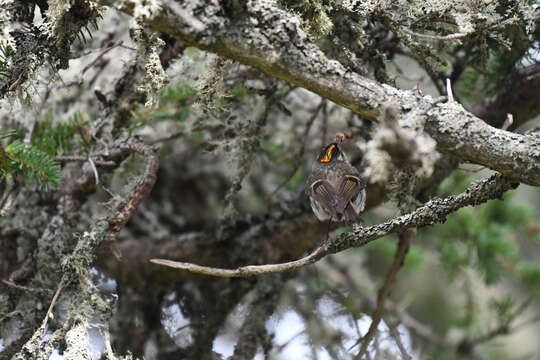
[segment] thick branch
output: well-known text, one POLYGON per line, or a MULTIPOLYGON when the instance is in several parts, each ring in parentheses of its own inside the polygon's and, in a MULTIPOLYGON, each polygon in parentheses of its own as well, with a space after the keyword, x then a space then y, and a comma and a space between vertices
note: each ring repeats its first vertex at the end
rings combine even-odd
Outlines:
MULTIPOLYGON (((336 61, 328 59, 301 28, 300 22, 297 18, 265 1, 250 1, 224 9, 218 2, 200 1, 188 2, 165 2, 159 12, 145 22, 155 29, 166 33, 189 44, 250 65, 270 75, 290 82, 310 90, 343 106, 368 119, 376 121, 379 115, 381 105, 385 103, 397 103, 401 108, 402 125, 420 131, 424 130, 437 141, 439 151, 457 156, 463 160, 481 164, 519 181, 536 186, 540 186, 540 139, 533 137, 514 134, 493 128, 455 104, 434 104, 430 97, 380 84, 354 73, 336 61)), ((117 5, 120 10, 132 15, 135 1, 94 0, 103 5, 117 5)))
POLYGON ((462 194, 441 199, 433 199, 418 209, 410 213, 377 225, 342 234, 335 239, 320 246, 309 255, 298 260, 279 264, 259 265, 246 266, 235 269, 225 269, 209 267, 163 259, 151 259, 150 261, 156 264, 206 275, 221 277, 247 277, 270 273, 294 270, 314 263, 329 254, 340 252, 353 247, 359 247, 377 239, 392 233, 401 232, 414 227, 418 228, 444 222, 449 214, 467 206, 481 204, 489 200, 501 198, 505 191, 515 188, 517 184, 499 174, 495 174, 489 178, 478 181, 467 188, 462 194))

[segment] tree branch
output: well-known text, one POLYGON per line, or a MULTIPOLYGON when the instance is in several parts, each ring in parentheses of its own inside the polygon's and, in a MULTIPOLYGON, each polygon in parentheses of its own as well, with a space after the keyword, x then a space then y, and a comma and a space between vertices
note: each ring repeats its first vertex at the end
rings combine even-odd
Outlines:
MULTIPOLYGON (((461 159, 486 166, 516 180, 535 186, 540 186, 540 138, 515 134, 491 127, 456 104, 435 104, 430 96, 421 96, 418 92, 399 90, 387 85, 382 85, 352 72, 337 61, 328 59, 301 28, 300 21, 289 13, 273 6, 271 2, 253 0, 239 4, 233 2, 226 8, 218 2, 198 0, 188 4, 169 1, 164 1, 160 11, 152 17, 144 20, 149 26, 200 48, 254 67, 266 73, 310 90, 341 105, 370 120, 377 121, 382 103, 394 103, 400 105, 401 125, 419 131, 425 131, 437 142, 439 151, 457 156, 461 159)), ((131 0, 119 2, 112 0, 93 0, 99 4, 113 6, 126 13, 133 14, 137 2, 131 0)))
POLYGON ((412 230, 408 230, 398 234, 399 242, 391 267, 386 277, 383 285, 378 294, 376 307, 372 315, 372 320, 368 331, 361 341, 362 341, 360 349, 356 357, 358 359, 363 359, 367 351, 369 345, 376 333, 385 308, 385 301, 390 294, 396 279, 397 275, 403 264, 410 242, 412 235, 412 230))
POLYGON ((115 156, 131 152, 139 153, 145 158, 146 164, 144 172, 139 178, 134 188, 131 192, 129 198, 117 205, 116 210, 106 219, 111 227, 109 231, 111 239, 116 237, 118 233, 124 226, 133 212, 142 200, 151 190, 156 180, 159 166, 159 153, 152 147, 146 144, 142 141, 136 138, 130 138, 126 141, 121 143, 116 153, 110 156, 115 156))
POLYGON ((221 277, 247 277, 276 272, 295 270, 314 263, 329 254, 340 252, 350 248, 363 246, 372 241, 392 233, 404 231, 411 228, 418 228, 438 223, 443 223, 449 214, 469 205, 478 205, 493 199, 500 199, 505 192, 518 186, 517 184, 499 174, 495 174, 490 177, 471 184, 461 195, 453 196, 442 199, 434 199, 428 202, 423 206, 410 213, 388 221, 384 223, 342 234, 335 239, 320 246, 307 256, 295 261, 277 264, 244 266, 236 269, 226 269, 203 266, 194 264, 163 259, 150 259, 152 263, 177 269, 207 275, 221 277))
POLYGON ((234 269, 224 269, 197 265, 190 263, 179 262, 163 259, 150 259, 150 262, 156 264, 205 275, 230 278, 233 277, 249 277, 268 273, 281 272, 293 270, 315 263, 328 254, 324 246, 320 246, 309 255, 298 260, 284 263, 264 265, 253 265, 241 267, 234 269))

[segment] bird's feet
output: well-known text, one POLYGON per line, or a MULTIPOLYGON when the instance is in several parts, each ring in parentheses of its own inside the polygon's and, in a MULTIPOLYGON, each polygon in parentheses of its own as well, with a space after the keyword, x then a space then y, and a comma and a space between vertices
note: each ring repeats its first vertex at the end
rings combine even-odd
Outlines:
POLYGON ((354 232, 361 232, 364 228, 361 224, 357 223, 356 223, 352 224, 353 233, 354 232))

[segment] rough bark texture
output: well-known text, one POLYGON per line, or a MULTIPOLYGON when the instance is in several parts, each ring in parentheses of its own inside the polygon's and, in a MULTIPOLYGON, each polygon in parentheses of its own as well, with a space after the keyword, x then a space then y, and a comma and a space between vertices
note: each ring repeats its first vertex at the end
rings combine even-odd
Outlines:
MULTIPOLYGON (((311 41, 295 18, 266 1, 248 1, 244 6, 246 11, 233 19, 222 16, 224 12, 245 10, 232 8, 228 9, 218 4, 203 2, 189 2, 189 4, 167 2, 159 12, 146 22, 151 26, 189 44, 254 67, 269 74, 310 90, 343 106, 368 119, 376 121, 380 115, 382 105, 390 103, 399 105, 404 119, 402 126, 424 131, 436 141, 438 150, 490 168, 522 182, 532 185, 540 186, 540 152, 537 138, 518 134, 513 134, 487 126, 484 122, 459 106, 438 104, 430 97, 381 85, 350 71, 338 62, 330 59, 311 41)), ((134 3, 125 1, 119 9, 132 15, 134 3)), ((114 5, 115 1, 102 1, 101 4, 114 5)))

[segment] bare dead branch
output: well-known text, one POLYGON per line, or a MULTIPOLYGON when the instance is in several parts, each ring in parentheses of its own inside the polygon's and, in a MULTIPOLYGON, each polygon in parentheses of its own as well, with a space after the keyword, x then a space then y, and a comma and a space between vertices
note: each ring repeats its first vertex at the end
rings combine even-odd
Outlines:
POLYGON ((508 130, 513 123, 513 115, 509 113, 508 113, 504 123, 503 124, 501 128, 503 130, 508 130))
POLYGON ((512 324, 518 317, 522 315, 532 302, 533 298, 531 297, 526 300, 520 305, 508 316, 506 320, 501 322, 498 326, 485 334, 471 340, 467 339, 462 340, 458 347, 458 351, 462 353, 467 354, 471 352, 475 346, 488 342, 499 336, 509 334, 516 330, 520 327, 531 323, 540 320, 540 317, 535 317, 518 325, 512 326, 512 324))
POLYGON ((182 130, 177 131, 159 138, 153 140, 149 142, 150 145, 154 145, 160 143, 175 139, 182 137, 186 135, 186 132, 183 128, 182 130))
POLYGON ((451 82, 449 78, 447 78, 446 81, 446 85, 448 100, 448 102, 453 103, 455 102, 455 99, 453 94, 451 82))
POLYGON ((359 351, 356 356, 357 359, 363 359, 367 351, 369 345, 374 336, 375 336, 384 311, 385 302, 391 291, 395 282, 397 275, 403 264, 410 242, 413 232, 411 229, 398 234, 399 241, 391 268, 386 276, 385 281, 378 294, 376 308, 372 315, 371 323, 367 333, 361 340, 361 346, 359 351))
POLYGON ((14 180, 16 181, 9 182, 6 190, 5 191, 4 195, 0 200, 0 216, 5 216, 13 205, 21 189, 21 186, 18 181, 14 180))
POLYGON ((63 288, 64 284, 63 279, 62 279, 55 292, 52 299, 46 314, 41 326, 42 329, 45 329, 49 318, 50 317, 55 304, 59 295, 63 288))
MULTIPOLYGON (((536 63, 523 69, 518 70, 511 76, 515 79, 505 86, 500 88, 496 95, 486 97, 481 103, 474 106, 471 111, 474 115, 482 119, 492 126, 497 128, 501 128, 507 118, 507 114, 512 114, 513 118, 513 123, 509 126, 508 130, 512 131, 534 118, 540 113, 540 94, 537 90, 540 86, 540 77, 536 76, 529 76, 532 74, 538 74, 540 71, 540 63, 536 63)), ((485 74, 485 76, 493 76, 493 74, 485 74)))
POLYGON ((163 259, 151 259, 150 262, 156 264, 196 273, 213 276, 230 278, 231 277, 247 277, 261 275, 261 274, 288 271, 294 270, 314 263, 319 260, 327 254, 324 245, 319 247, 309 255, 298 260, 279 264, 257 265, 246 266, 235 269, 224 269, 209 267, 163 259))
MULTIPOLYGON (((58 156, 54 157, 54 160, 61 163, 74 162, 84 162, 89 161, 90 157, 84 156, 73 155, 71 156, 58 156)), ((115 167, 119 165, 114 161, 100 160, 92 159, 93 163, 97 166, 110 167, 115 167)))
MULTIPOLYGON (((278 192, 289 182, 299 169, 302 162, 305 151, 306 143, 307 142, 303 141, 301 147, 295 156, 296 162, 293 168, 289 173, 283 182, 276 187, 267 197, 267 199, 271 199, 278 192)), ((311 117, 307 122, 303 133, 300 139, 307 139, 310 130, 321 109, 325 106, 326 101, 327 100, 323 98, 319 104, 315 109, 311 117)))
POLYGON ((417 320, 404 310, 400 308, 395 304, 390 301, 386 301, 386 310, 396 316, 400 323, 401 323, 419 337, 430 343, 441 347, 450 350, 455 348, 454 344, 444 337, 440 336, 434 332, 434 330, 417 320))
POLYGON ((124 226, 133 212, 142 200, 151 190, 157 178, 157 171, 159 167, 159 153, 151 146, 136 138, 130 138, 126 141, 121 143, 119 147, 119 152, 128 153, 133 152, 142 155, 146 161, 146 165, 142 175, 139 178, 129 197, 120 203, 107 219, 110 226, 110 236, 113 240, 118 233, 124 226))
POLYGON ((428 39, 433 40, 443 40, 441 41, 459 39, 466 37, 469 33, 457 33, 445 35, 424 34, 415 32, 406 28, 401 28, 401 30, 408 34, 416 37, 428 39))
MULTIPOLYGON (((417 320, 402 308, 389 299, 385 303, 385 311, 383 314, 384 319, 392 331, 393 326, 390 325, 391 321, 389 317, 391 313, 396 318, 398 322, 406 327, 417 336, 427 342, 441 347, 447 349, 451 349, 455 348, 454 344, 452 343, 444 337, 437 335, 431 328, 417 320)), ((362 302, 362 306, 375 312, 376 302, 371 300, 366 293, 358 287, 354 280, 349 267, 335 263, 330 256, 327 261, 334 266, 333 267, 343 275, 347 285, 352 291, 362 302)))
POLYGON ((380 224, 364 228, 358 228, 354 231, 342 234, 332 241, 326 242, 317 248, 307 256, 295 261, 277 264, 244 266, 236 269, 226 269, 210 267, 164 259, 150 259, 152 263, 177 269, 207 275, 221 277, 246 277, 255 276, 267 273, 280 272, 294 270, 314 263, 329 254, 340 252, 350 248, 363 246, 374 240, 395 232, 402 232, 411 228, 418 228, 444 222, 447 216, 463 207, 481 204, 489 200, 501 198, 505 191, 515 188, 517 184, 499 174, 495 174, 490 177, 471 184, 461 195, 453 196, 442 199, 434 199, 412 212, 380 224))

